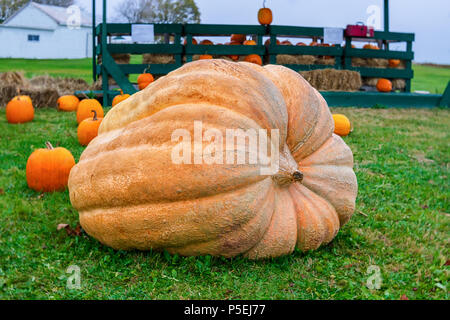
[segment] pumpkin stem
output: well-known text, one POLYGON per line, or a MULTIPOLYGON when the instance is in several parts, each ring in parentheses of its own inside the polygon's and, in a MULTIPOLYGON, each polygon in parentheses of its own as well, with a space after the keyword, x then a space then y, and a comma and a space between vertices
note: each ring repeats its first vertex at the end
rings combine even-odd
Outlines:
POLYGON ((92 110, 90 111, 94 113, 93 120, 95 121, 99 120, 97 118, 97 112, 94 110, 92 110))
POLYGON ((263 8, 265 8, 265 6, 266 0, 263 0, 263 8))
POLYGON ((295 171, 292 175, 293 180, 296 182, 302 182, 303 178, 303 173, 302 173, 299 171, 295 171))
POLYGON ((48 150, 53 150, 54 149, 52 145, 48 140, 46 143, 45 143, 48 150))

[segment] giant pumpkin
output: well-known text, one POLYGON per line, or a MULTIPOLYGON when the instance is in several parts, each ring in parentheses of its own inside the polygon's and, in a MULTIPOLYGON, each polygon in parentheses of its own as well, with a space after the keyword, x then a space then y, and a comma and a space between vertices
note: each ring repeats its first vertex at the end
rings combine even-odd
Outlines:
MULTIPOLYGON (((334 134, 333 118, 323 97, 296 72, 281 66, 269 65, 264 67, 244 62, 234 63, 220 59, 191 62, 161 78, 111 110, 100 125, 99 134, 82 153, 79 163, 71 170, 69 181, 70 201, 79 212, 80 223, 86 232, 103 243, 116 249, 162 250, 183 255, 203 255, 208 254, 229 257, 241 254, 252 259, 274 257, 291 253, 296 246, 303 250, 315 249, 333 239, 341 226, 349 220, 354 210, 357 191, 357 181, 354 173, 352 152, 340 137, 334 134), (211 150, 189 140, 185 145, 191 147, 186 161, 194 164, 174 162, 171 154, 183 143, 171 136, 181 128, 187 137, 195 137, 194 121, 201 121, 203 133, 209 128, 225 137, 227 129, 266 130, 271 135, 266 146, 274 155, 279 152, 279 169, 272 173, 262 172, 260 164, 238 163, 225 164, 196 162, 198 154, 211 154, 211 150)), ((246 139, 238 140, 237 144, 222 151, 224 155, 246 148, 246 139)), ((276 164, 276 156, 269 164, 276 164)))

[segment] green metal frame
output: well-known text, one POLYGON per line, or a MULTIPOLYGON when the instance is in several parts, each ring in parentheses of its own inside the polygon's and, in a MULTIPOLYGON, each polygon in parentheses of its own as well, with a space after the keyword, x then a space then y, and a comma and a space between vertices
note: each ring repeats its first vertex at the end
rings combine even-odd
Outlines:
POLYGON ((192 56, 196 54, 206 54, 222 56, 258 54, 263 60, 265 53, 265 48, 262 42, 263 35, 266 34, 266 27, 253 25, 223 25, 201 24, 186 24, 184 27, 184 35, 186 38, 185 53, 187 62, 192 62, 192 56), (232 34, 243 34, 252 36, 258 45, 196 45, 192 44, 192 38, 195 36, 229 36, 232 34))
POLYGON ((346 43, 344 51, 343 69, 358 71, 362 77, 369 77, 395 79, 404 79, 406 82, 405 92, 411 92, 411 79, 413 78, 412 61, 414 58, 414 53, 412 50, 412 43, 416 37, 411 33, 405 33, 383 32, 375 31, 373 38, 366 38, 346 37, 346 43), (352 67, 352 58, 356 57, 363 58, 396 59, 399 59, 405 61, 405 69, 391 68, 352 67), (384 44, 384 48, 379 50, 351 48, 352 41, 373 41, 384 44), (406 51, 397 51, 389 50, 389 43, 393 42, 406 42, 406 51))
MULTIPOLYGON (((136 88, 131 84, 126 75, 133 74, 139 74, 147 70, 153 74, 166 74, 178 68, 182 65, 183 46, 180 44, 183 26, 179 24, 154 24, 154 31, 155 35, 164 36, 168 41, 171 35, 174 39, 173 43, 147 44, 112 44, 107 42, 107 37, 119 35, 131 35, 131 24, 122 24, 112 23, 104 24, 102 23, 95 28, 95 34, 98 39, 97 44, 94 48, 94 81, 101 74, 103 79, 107 79, 108 75, 112 76, 122 90, 126 93, 132 94, 137 92, 136 88), (115 53, 121 53, 140 54, 144 53, 163 54, 173 54, 175 62, 171 64, 117 64, 111 56, 115 53), (97 59, 100 54, 102 57, 102 63, 98 64, 97 59)), ((109 105, 114 92, 109 90, 109 86, 107 81, 103 81, 102 86, 103 91, 108 93, 103 100, 104 107, 109 105)))

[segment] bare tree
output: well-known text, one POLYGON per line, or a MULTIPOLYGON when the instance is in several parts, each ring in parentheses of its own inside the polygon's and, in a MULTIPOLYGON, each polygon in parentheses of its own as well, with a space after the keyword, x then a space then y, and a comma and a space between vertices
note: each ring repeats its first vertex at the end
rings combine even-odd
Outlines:
POLYGON ((23 6, 29 1, 26 0, 0 0, 0 23, 3 23, 6 19, 23 6))
MULTIPOLYGON (((0 0, 0 23, 3 23, 7 18, 13 14, 23 6, 30 1, 28 0, 0 0)), ((73 4, 75 0, 34 0, 33 2, 44 4, 54 5, 58 6, 67 7, 73 4)))
POLYGON ((69 7, 69 6, 74 4, 74 0, 33 0, 33 2, 50 5, 53 5, 63 7, 69 7))
POLYGON ((180 0, 176 1, 172 0, 126 0, 120 4, 117 9, 120 14, 120 18, 125 19, 130 23, 200 23, 200 12, 194 0, 180 0))

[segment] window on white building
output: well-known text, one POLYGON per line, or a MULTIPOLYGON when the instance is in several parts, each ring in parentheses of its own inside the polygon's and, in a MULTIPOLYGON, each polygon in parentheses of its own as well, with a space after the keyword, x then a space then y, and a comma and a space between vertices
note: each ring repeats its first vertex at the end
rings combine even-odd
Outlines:
POLYGON ((29 34, 28 37, 28 41, 34 41, 39 42, 39 35, 35 35, 29 34))

